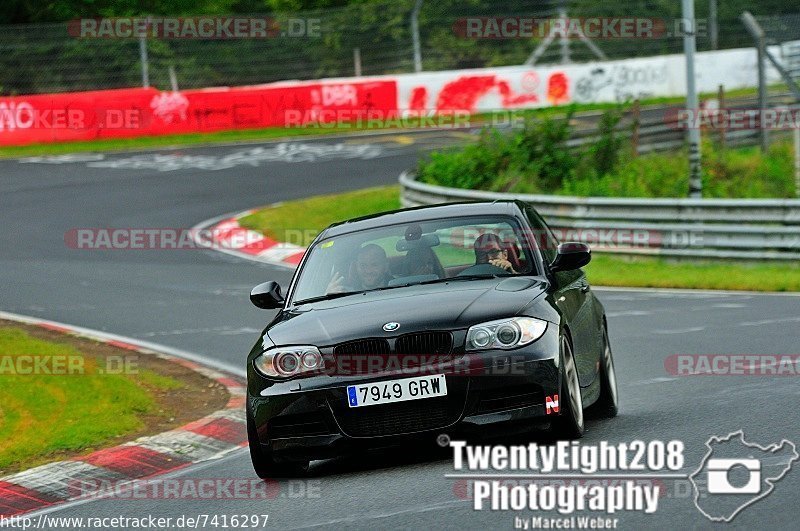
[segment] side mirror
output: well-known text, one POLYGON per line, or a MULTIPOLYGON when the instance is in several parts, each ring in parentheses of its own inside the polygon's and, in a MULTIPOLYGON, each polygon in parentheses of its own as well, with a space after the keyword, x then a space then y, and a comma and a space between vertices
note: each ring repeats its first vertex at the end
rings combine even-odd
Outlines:
POLYGON ((577 269, 589 263, 591 259, 591 252, 590 248, 587 244, 578 242, 565 242, 558 246, 556 257, 550 265, 551 272, 555 273, 561 271, 568 271, 577 269))
POLYGON ((251 290, 250 297, 252 304, 261 309, 275 309, 283 307, 285 300, 281 294, 281 289, 278 283, 270 281, 258 285, 251 290))

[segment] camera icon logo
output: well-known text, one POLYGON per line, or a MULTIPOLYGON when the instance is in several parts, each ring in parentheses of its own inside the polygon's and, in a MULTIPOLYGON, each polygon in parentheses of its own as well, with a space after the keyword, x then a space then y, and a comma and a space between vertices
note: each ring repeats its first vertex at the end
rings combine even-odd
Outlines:
POLYGON ((694 502, 699 511, 710 520, 716 522, 730 522, 744 509, 769 495, 775 488, 777 483, 790 471, 792 464, 800 458, 793 442, 785 439, 779 442, 764 446, 746 441, 742 430, 723 436, 713 436, 706 442, 707 452, 696 471, 687 476, 695 489, 694 502))
POLYGON ((758 494, 761 490, 761 462, 757 459, 709 459, 707 463, 707 492, 710 494, 758 494), (734 469, 744 467, 749 473, 749 480, 743 485, 739 486, 735 486, 730 479, 730 474, 734 469))

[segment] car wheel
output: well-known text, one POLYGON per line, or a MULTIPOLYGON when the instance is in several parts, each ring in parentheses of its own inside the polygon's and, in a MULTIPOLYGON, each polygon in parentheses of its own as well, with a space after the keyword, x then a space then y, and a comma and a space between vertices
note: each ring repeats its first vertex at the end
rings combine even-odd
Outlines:
POLYGON ((308 470, 308 462, 276 462, 273 458, 271 452, 264 451, 259 441, 253 420, 251 415, 248 410, 247 417, 247 427, 249 448, 252 464, 255 472, 260 479, 268 479, 294 477, 305 474, 308 470))
POLYGON ((582 399, 576 366, 571 346, 566 337, 561 337, 561 389, 559 399, 561 410, 560 415, 554 423, 552 431, 556 437, 566 439, 574 439, 582 437, 584 430, 584 416, 582 399))
POLYGON ((618 390, 612 352, 608 335, 607 327, 604 325, 603 337, 604 345, 603 358, 601 361, 600 373, 601 379, 601 390, 599 398, 593 407, 600 416, 611 418, 615 417, 618 412, 618 390))

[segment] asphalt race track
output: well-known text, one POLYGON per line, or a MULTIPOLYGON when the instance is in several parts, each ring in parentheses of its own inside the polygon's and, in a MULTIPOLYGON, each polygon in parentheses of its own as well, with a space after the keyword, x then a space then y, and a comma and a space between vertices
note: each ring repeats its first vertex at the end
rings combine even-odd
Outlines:
MULTIPOLYGON (((302 150, 287 144, 244 145, 32 161, 0 160, 0 309, 107 331, 192 352, 241 371, 247 352, 270 315, 249 305, 248 292, 253 285, 271 278, 287 285, 289 271, 206 250, 76 250, 65 246, 64 233, 78 227, 188 228, 211 217, 273 202, 394 182, 398 174, 415 163, 420 150, 443 143, 433 132, 427 136, 302 140, 302 150)), ((708 438, 742 429, 749 441, 765 445, 787 439, 800 443, 800 395, 797 376, 674 376, 666 372, 663 361, 672 354, 800 354, 800 296, 597 289, 608 312, 621 395, 621 416, 611 421, 589 421, 584 442, 681 439, 686 445, 686 474, 693 472, 702 460, 708 438)), ((97 500, 50 509, 51 516, 127 516, 269 515, 269 526, 284 529, 313 527, 358 528, 512 528, 516 512, 474 511, 459 482, 443 477, 453 469, 448 452, 394 452, 314 463, 310 478, 283 482, 275 499, 97 500)), ((796 528, 800 467, 797 462, 770 495, 738 514, 731 528, 796 528)), ((713 525, 697 510, 689 493, 667 482, 667 494, 654 515, 617 513, 621 528, 709 528, 713 525)), ((170 477, 254 479, 246 449, 218 461, 183 469, 170 477)))

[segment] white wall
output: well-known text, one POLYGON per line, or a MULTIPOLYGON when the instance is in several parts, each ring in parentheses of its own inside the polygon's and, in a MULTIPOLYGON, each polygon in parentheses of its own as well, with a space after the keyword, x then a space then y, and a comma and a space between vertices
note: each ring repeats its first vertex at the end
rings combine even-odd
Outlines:
MULTIPOLYGON (((398 109, 412 109, 412 97, 417 94, 417 103, 425 102, 422 108, 436 110, 481 111, 550 106, 554 104, 623 101, 627 99, 685 95, 685 62, 682 54, 560 66, 508 67, 395 75, 398 86, 398 109), (566 81, 566 93, 562 92, 566 81)), ((756 49, 734 49, 698 53, 696 66, 698 90, 702 92, 715 92, 721 83, 727 90, 757 86, 756 49)), ((780 81, 776 69, 769 67, 768 78, 770 82, 780 81)), ((774 54, 780 55, 779 47, 774 47, 774 54)))

